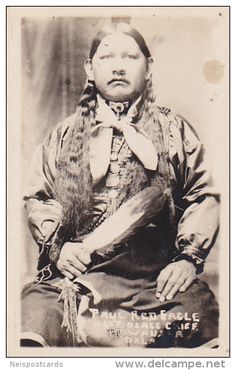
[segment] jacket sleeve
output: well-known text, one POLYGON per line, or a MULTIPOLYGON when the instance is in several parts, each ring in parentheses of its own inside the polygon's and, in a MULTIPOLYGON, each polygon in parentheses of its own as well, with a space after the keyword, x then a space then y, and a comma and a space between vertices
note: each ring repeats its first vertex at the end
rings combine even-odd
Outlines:
POLYGON ((28 224, 33 237, 39 246, 41 246, 50 239, 50 235, 54 232, 60 219, 62 208, 60 204, 55 199, 55 188, 54 184, 57 164, 57 160, 60 146, 61 138, 60 139, 61 128, 57 127, 42 144, 37 147, 30 164, 24 188, 24 195, 25 207, 28 220, 28 224))
POLYGON ((219 196, 212 186, 211 177, 206 166, 206 162, 204 159, 204 149, 194 130, 185 119, 177 115, 174 122, 170 125, 170 129, 172 142, 172 150, 177 158, 174 171, 178 174, 178 178, 183 209, 183 214, 179 221, 177 232, 176 245, 179 252, 175 260, 186 259, 194 263, 198 272, 202 272, 205 259, 214 243, 218 232, 219 224, 219 196))

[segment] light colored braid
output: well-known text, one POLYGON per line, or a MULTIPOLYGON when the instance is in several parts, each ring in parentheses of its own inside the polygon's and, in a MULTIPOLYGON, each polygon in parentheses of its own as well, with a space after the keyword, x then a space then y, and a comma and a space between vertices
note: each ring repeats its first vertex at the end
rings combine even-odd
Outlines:
POLYGON ((87 80, 85 85, 83 93, 81 97, 78 105, 81 107, 82 116, 84 117, 88 117, 91 113, 94 114, 95 114, 96 102, 96 88, 93 82, 89 80, 87 80))
POLYGON ((164 135, 168 135, 168 127, 163 133, 163 128, 159 120, 159 115, 161 114, 156 102, 156 98, 153 87, 151 78, 147 84, 146 88, 143 95, 143 109, 141 113, 144 121, 144 126, 147 133, 151 134, 158 153, 158 169, 157 174, 153 175, 152 181, 152 185, 162 186, 163 190, 167 190, 170 220, 171 225, 174 224, 175 214, 175 208, 171 189, 169 160, 168 149, 165 145, 164 135))

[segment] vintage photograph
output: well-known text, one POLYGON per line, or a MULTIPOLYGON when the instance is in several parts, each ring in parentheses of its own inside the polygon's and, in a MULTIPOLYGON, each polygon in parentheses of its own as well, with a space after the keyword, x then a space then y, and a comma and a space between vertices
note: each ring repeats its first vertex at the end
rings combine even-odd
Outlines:
POLYGON ((8 324, 8 356, 46 356, 97 356, 218 356, 227 357, 229 353, 229 203, 229 7, 7 7, 8 108, 8 259, 7 264, 8 324))

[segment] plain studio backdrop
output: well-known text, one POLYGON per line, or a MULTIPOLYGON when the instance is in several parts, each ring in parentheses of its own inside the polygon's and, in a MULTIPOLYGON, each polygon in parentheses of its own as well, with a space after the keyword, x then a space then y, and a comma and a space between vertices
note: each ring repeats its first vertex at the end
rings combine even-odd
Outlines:
MULTIPOLYGON (((227 177, 228 142, 228 10, 222 12, 217 8, 209 9, 202 13, 185 10, 177 13, 173 7, 164 13, 156 9, 149 12, 149 16, 137 17, 122 17, 115 19, 130 23, 142 33, 154 57, 153 80, 159 105, 167 107, 185 117, 197 131, 206 149, 209 165, 212 171, 215 186, 223 195, 227 190, 227 177)), ((22 154, 23 158, 22 179, 25 177, 30 160, 36 147, 63 118, 74 113, 85 82, 84 61, 88 56, 91 41, 99 29, 105 24, 111 21, 111 17, 80 17, 78 11, 76 17, 62 16, 50 16, 38 17, 35 10, 34 16, 21 18, 22 81, 22 154)), ((22 208, 25 245, 22 267, 22 284, 31 280, 35 274, 38 253, 38 249, 27 228, 27 223, 22 208)), ((207 260, 204 276, 218 296, 218 250, 225 247, 217 241, 207 260)), ((98 15, 103 15, 103 8, 98 10, 98 15)))

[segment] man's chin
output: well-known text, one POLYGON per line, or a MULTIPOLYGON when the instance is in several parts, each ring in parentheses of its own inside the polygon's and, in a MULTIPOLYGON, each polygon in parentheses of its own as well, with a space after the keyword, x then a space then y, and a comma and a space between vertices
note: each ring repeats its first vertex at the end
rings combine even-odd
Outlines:
POLYGON ((138 97, 138 94, 136 93, 132 93, 128 94, 123 92, 118 92, 120 93, 108 94, 102 94, 103 97, 108 100, 115 102, 133 101, 134 100, 138 97))

